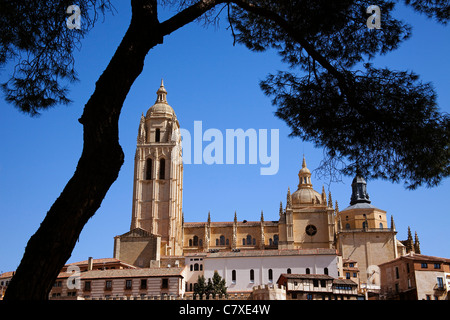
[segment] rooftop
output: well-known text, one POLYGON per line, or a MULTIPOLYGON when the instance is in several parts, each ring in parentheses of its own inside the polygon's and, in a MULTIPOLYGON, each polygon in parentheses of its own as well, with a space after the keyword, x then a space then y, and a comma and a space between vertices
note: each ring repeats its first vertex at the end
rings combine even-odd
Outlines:
POLYGON ((337 253, 335 249, 317 248, 313 249, 293 249, 271 250, 244 250, 228 251, 224 251, 212 252, 206 253, 206 257, 211 258, 234 257, 250 257, 275 256, 290 256, 313 255, 336 255, 337 253))

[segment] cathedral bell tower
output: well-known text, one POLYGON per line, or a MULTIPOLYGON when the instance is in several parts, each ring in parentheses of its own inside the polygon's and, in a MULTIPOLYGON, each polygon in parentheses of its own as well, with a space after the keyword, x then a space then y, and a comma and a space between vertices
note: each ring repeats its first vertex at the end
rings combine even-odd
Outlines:
POLYGON ((174 111, 167 101, 167 93, 162 80, 160 87, 157 91, 157 98, 155 104, 149 108, 145 116, 141 116, 138 132, 135 159, 131 230, 141 229, 152 235, 160 237, 160 255, 182 255, 182 192, 183 172, 180 126, 174 111))

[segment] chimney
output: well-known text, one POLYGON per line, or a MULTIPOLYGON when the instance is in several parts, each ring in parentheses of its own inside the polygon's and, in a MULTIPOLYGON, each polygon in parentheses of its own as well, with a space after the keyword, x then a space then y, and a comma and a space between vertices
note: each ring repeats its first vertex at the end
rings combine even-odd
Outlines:
POLYGON ((87 271, 91 271, 93 268, 93 259, 94 258, 90 257, 89 256, 88 261, 87 271))

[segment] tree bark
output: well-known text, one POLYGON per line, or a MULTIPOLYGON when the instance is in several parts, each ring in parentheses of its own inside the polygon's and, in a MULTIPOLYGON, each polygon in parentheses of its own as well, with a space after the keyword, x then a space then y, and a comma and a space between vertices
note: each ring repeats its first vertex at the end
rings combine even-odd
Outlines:
POLYGON ((203 0, 182 11, 163 23, 159 23, 157 15, 157 0, 131 0, 132 16, 129 28, 109 64, 97 82, 94 92, 85 106, 83 114, 79 120, 83 127, 83 150, 74 174, 50 209, 37 231, 28 241, 23 258, 5 293, 4 300, 46 300, 53 285, 60 271, 70 256, 83 227, 96 212, 110 187, 117 178, 125 157, 119 143, 118 128, 119 116, 125 99, 132 85, 143 69, 145 57, 151 48, 163 42, 164 36, 193 21, 222 1, 203 0))

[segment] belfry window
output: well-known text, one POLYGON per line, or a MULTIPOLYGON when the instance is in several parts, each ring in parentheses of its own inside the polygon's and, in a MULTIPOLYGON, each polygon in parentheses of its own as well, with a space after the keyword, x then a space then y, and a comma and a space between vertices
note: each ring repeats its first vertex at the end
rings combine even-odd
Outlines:
POLYGON ((150 158, 146 160, 146 180, 151 180, 152 178, 152 158, 151 160, 150 158))
POLYGON ((160 129, 156 129, 155 134, 155 142, 160 142, 160 129))
POLYGON ((159 179, 163 180, 164 178, 165 180, 165 159, 161 159, 160 161, 159 174, 159 179))

